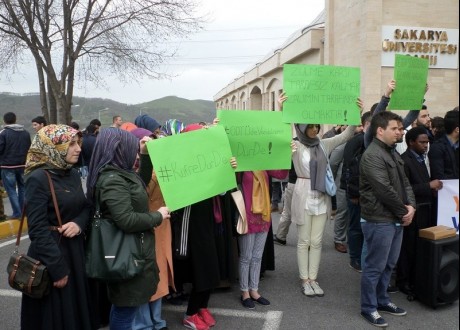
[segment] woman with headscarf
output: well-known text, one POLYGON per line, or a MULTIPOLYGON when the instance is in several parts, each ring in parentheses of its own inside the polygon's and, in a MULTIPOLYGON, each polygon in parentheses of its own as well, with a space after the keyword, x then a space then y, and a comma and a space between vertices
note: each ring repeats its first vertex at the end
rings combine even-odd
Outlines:
POLYGON ((72 166, 77 163, 81 148, 81 133, 67 125, 48 125, 39 130, 33 140, 27 156, 25 171, 25 189, 26 209, 30 242, 28 255, 42 262, 47 267, 52 283, 51 290, 49 294, 40 299, 31 298, 25 295, 22 296, 21 329, 44 329, 48 330, 75 329, 96 329, 92 321, 92 309, 85 269, 84 235, 80 235, 86 228, 89 217, 89 207, 83 191, 79 174, 72 166), (62 227, 59 227, 46 172, 50 174, 53 183, 62 220, 62 227))
MULTIPOLYGON (((309 297, 324 297, 324 292, 318 284, 317 279, 321 257, 322 239, 326 223, 331 213, 331 196, 326 194, 325 181, 328 159, 332 151, 338 146, 348 141, 354 136, 355 126, 350 126, 340 134, 333 137, 320 140, 318 135, 321 128, 319 124, 294 124, 298 140, 294 140, 297 149, 292 158, 297 177, 291 201, 291 221, 296 224, 298 233, 297 254, 298 264, 303 294, 309 297)), ((358 97, 357 103, 362 112, 363 106, 361 101, 358 97)), ((280 98, 280 103, 284 102, 287 98, 283 93, 280 98)))
POLYGON ((158 270, 155 259, 155 246, 153 229, 161 223, 163 219, 169 218, 169 211, 167 207, 162 207, 155 211, 148 211, 148 197, 145 184, 133 169, 139 147, 138 139, 132 133, 116 128, 109 128, 101 131, 96 142, 89 169, 89 173, 87 181, 87 190, 88 198, 94 203, 97 197, 102 217, 111 219, 119 229, 129 233, 142 233, 142 242, 146 263, 142 273, 128 280, 107 284, 109 300, 113 303, 110 314, 110 330, 131 329, 134 318, 140 306, 147 303, 156 290, 158 282, 158 270))
POLYGON ((260 295, 258 285, 259 285, 262 257, 269 230, 271 226, 271 204, 269 192, 269 177, 280 179, 284 179, 288 174, 288 170, 271 170, 267 171, 254 171, 242 172, 238 180, 241 184, 241 190, 243 195, 248 225, 248 230, 247 234, 238 236, 238 240, 240 252, 239 265, 239 279, 241 294, 241 302, 244 308, 255 309, 255 302, 266 306, 270 305, 270 301, 264 297, 260 295))

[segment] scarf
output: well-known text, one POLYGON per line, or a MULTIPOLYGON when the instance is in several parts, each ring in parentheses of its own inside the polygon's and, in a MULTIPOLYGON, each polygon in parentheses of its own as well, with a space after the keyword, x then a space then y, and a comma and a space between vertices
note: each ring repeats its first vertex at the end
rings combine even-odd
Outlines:
POLYGON ((310 160, 309 164, 310 168, 310 175, 311 189, 324 193, 326 192, 325 181, 326 174, 327 168, 327 160, 325 152, 321 145, 320 139, 317 137, 313 138, 309 138, 305 133, 307 125, 305 124, 294 124, 297 136, 300 142, 310 150, 310 160))
POLYGON ((153 118, 145 114, 142 115, 137 117, 136 118, 134 124, 139 128, 143 128, 148 130, 152 132, 154 132, 162 126, 153 118))
POLYGON ((29 149, 27 156, 25 168, 25 174, 27 174, 39 167, 45 166, 52 169, 59 169, 66 170, 72 168, 73 164, 66 163, 66 157, 69 146, 72 140, 75 136, 79 136, 80 138, 78 142, 81 146, 81 134, 78 130, 66 125, 57 125, 51 124, 40 129, 34 138, 29 149))
POLYGON ((262 219, 267 222, 269 222, 271 218, 271 206, 268 185, 266 178, 265 171, 253 171, 253 180, 252 203, 252 207, 251 211, 255 214, 262 214, 262 219))
POLYGON ((139 144, 138 140, 134 135, 127 131, 112 127, 101 130, 98 136, 93 151, 89 168, 89 173, 87 179, 87 189, 88 199, 91 199, 93 194, 93 190, 96 184, 100 171, 107 165, 111 165, 123 171, 134 172, 133 167, 136 160, 139 144))
POLYGON ((161 128, 164 133, 169 136, 171 135, 175 135, 181 133, 185 127, 185 125, 180 121, 176 119, 170 119, 166 121, 165 125, 161 128))

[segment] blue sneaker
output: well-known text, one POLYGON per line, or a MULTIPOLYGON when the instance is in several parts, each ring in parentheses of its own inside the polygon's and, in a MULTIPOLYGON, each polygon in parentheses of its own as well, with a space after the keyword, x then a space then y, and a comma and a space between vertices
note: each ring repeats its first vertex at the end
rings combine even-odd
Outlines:
POLYGON ((398 316, 403 316, 407 314, 407 312, 403 309, 398 307, 393 303, 390 302, 390 303, 384 306, 378 306, 377 309, 380 312, 386 313, 398 316))
POLYGON ((377 311, 375 311, 371 313, 367 313, 361 312, 361 315, 371 324, 377 327, 386 327, 389 325, 388 324, 380 315, 377 311))

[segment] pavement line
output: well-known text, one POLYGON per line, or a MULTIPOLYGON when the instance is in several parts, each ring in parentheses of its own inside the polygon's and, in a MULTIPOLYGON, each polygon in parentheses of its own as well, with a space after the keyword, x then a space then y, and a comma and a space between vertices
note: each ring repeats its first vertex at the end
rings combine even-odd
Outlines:
POLYGON ((14 290, 12 290, 0 289, 0 296, 11 297, 22 297, 22 293, 18 291, 14 290))
MULTIPOLYGON (((253 312, 250 311, 234 310, 218 308, 210 308, 212 313, 218 315, 232 317, 240 317, 249 318, 264 319, 265 321, 262 330, 279 330, 283 313, 282 311, 253 312)), ((185 313, 185 307, 177 306, 164 306, 163 304, 162 308, 168 311, 185 313)))
MULTIPOLYGON (((280 329, 281 319, 282 321, 283 312, 279 311, 255 312, 238 310, 234 310, 218 308, 210 308, 213 314, 230 317, 249 318, 261 319, 265 320, 262 330, 276 330, 280 329)), ((16 290, 12 290, 0 289, 0 296, 9 297, 21 297, 22 293, 16 290)), ((163 305, 162 309, 168 311, 176 312, 185 313, 185 306, 165 306, 163 305)))
MULTIPOLYGON (((15 244, 16 240, 17 239, 12 239, 14 240, 6 241, 0 244, 0 248, 13 244, 15 244)), ((21 242, 24 239, 30 238, 29 237, 28 235, 24 235, 22 236, 21 237, 21 242)))

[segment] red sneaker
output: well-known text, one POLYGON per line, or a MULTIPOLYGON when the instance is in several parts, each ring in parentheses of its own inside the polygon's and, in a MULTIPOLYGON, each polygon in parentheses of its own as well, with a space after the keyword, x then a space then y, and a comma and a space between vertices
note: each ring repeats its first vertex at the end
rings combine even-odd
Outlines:
POLYGON ((199 310, 198 314, 202 319, 209 327, 213 327, 216 323, 215 319, 214 318, 211 314, 209 310, 206 308, 204 308, 199 310))
POLYGON ((183 325, 187 328, 195 330, 209 330, 209 327, 198 314, 197 312, 195 315, 189 316, 186 315, 183 320, 183 325))

